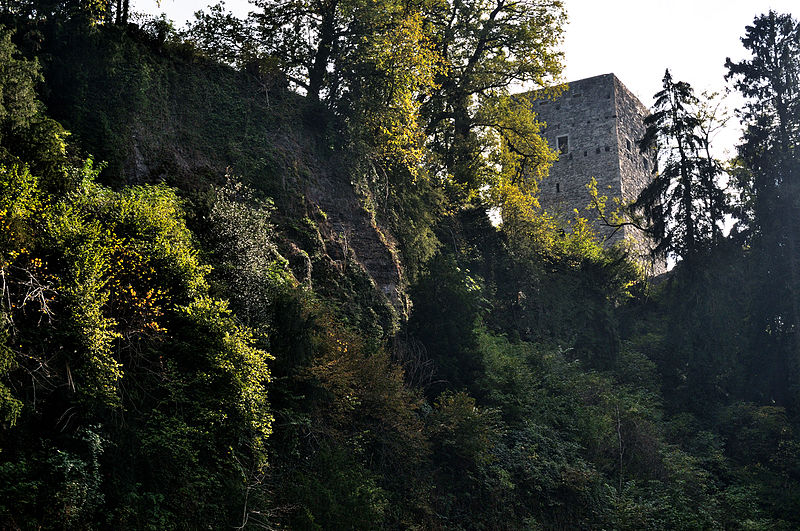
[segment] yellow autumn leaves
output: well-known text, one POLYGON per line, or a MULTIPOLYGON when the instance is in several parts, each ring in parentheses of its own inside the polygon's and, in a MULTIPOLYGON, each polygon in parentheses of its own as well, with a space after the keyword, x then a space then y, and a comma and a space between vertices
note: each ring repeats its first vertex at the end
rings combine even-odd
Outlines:
POLYGON ((366 116, 368 128, 376 133, 380 156, 404 167, 416 177, 424 156, 424 135, 420 123, 421 95, 425 95, 436 89, 436 77, 445 72, 445 65, 424 28, 421 14, 413 13, 407 15, 397 23, 371 39, 367 46, 367 53, 378 73, 381 85, 380 90, 382 100, 370 107, 366 116))

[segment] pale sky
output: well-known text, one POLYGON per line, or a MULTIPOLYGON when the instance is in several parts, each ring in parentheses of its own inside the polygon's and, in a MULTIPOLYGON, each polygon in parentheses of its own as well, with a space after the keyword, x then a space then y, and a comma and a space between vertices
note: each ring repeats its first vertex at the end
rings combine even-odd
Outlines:
MULTIPOLYGON (((653 102, 652 96, 660 89, 665 68, 669 68, 674 79, 689 82, 698 94, 704 90, 723 92, 726 88, 724 63, 727 56, 735 61, 748 57, 740 41, 746 26, 752 24, 754 17, 771 9, 781 13, 791 13, 796 19, 800 17, 800 1, 793 0, 565 0, 569 18, 564 47, 567 81, 613 72, 649 108, 653 102)), ((731 129, 717 138, 717 150, 721 156, 725 150, 731 151, 739 135, 735 123, 731 129)), ((728 104, 738 105, 741 100, 733 93, 728 104)))
MULTIPOLYGON (((751 24, 755 16, 771 9, 800 18, 800 0, 564 0, 569 18, 564 46, 566 71, 565 76, 568 81, 613 72, 648 108, 652 103, 652 95, 659 90, 665 69, 670 68, 674 79, 690 82, 698 93, 703 90, 724 91, 724 63, 727 56, 735 60, 744 58, 746 53, 739 40, 744 34, 745 26, 751 24)), ((154 0, 133 0, 133 10, 152 14, 164 12, 179 25, 193 17, 193 13, 208 4, 201 0, 162 0, 160 9, 154 0)), ((245 16, 250 8, 246 0, 227 0, 226 5, 238 15, 245 16)), ((739 133, 732 131, 719 138, 719 151, 732 148, 739 133)))

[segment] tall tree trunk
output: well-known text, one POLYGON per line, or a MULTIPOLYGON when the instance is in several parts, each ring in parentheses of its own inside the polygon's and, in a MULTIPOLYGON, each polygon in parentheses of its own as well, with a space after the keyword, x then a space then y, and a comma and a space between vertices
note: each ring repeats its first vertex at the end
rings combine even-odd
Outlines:
POLYGON ((129 0, 116 0, 115 19, 115 24, 120 25, 125 25, 128 23, 129 13, 129 0))
POLYGON ((470 147, 470 141, 471 123, 468 112, 468 102, 466 96, 457 96, 454 106, 454 124, 451 167, 453 172, 454 179, 461 184, 472 184, 472 177, 470 174, 472 151, 470 147))
POLYGON ((680 158, 680 164, 681 182, 683 189, 682 201, 684 210, 684 221, 686 232, 686 248, 687 256, 695 253, 697 247, 696 242, 694 221, 692 216, 693 210, 693 198, 691 162, 686 154, 681 137, 681 132, 676 137, 680 158))
POLYGON ((800 262, 798 239, 798 230, 800 230, 800 209, 798 193, 800 193, 800 188, 794 179, 800 177, 790 170, 797 165, 790 162, 784 162, 784 168, 789 167, 783 170, 783 184, 784 192, 780 206, 784 217, 782 230, 786 237, 788 254, 789 278, 790 285, 787 293, 791 299, 792 320, 794 344, 794 367, 800 377, 800 262))
POLYGON ((718 243, 722 238, 722 233, 719 224, 722 220, 722 209, 720 206, 720 200, 717 187, 715 182, 716 172, 714 165, 714 160, 710 152, 710 139, 707 134, 703 141, 704 152, 705 150, 707 176, 706 183, 707 188, 706 195, 708 197, 711 228, 711 238, 712 244, 718 243))
POLYGON ((308 95, 311 99, 320 100, 320 94, 324 85, 328 66, 333 50, 336 37, 336 30, 335 23, 338 0, 335 0, 329 4, 327 11, 322 14, 322 19, 320 27, 319 43, 312 63, 309 68, 309 74, 308 95))

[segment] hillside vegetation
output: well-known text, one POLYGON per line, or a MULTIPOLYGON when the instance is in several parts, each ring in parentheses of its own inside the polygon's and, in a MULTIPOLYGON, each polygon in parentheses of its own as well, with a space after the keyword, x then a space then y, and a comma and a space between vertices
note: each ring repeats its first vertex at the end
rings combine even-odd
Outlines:
POLYGON ((666 73, 641 149, 657 149, 661 169, 637 201, 627 206, 588 187, 587 196, 608 224, 641 226, 678 265, 658 282, 645 278, 624 247, 605 248, 586 219, 560 220, 539 207, 536 188, 557 156, 547 146, 528 100, 509 93, 520 82, 557 93, 563 60, 557 50, 566 19, 561 1, 254 1, 251 17, 240 21, 220 6, 206 8, 189 28, 178 31, 165 19, 131 19, 127 0, 14 0, 0 6, 0 523, 3 529, 726 529, 797 529, 800 525, 800 169, 800 27, 789 15, 761 14, 742 33, 751 58, 727 65, 732 85, 749 99, 740 111, 746 127, 735 160, 717 162, 706 148, 718 119, 711 104, 666 73))

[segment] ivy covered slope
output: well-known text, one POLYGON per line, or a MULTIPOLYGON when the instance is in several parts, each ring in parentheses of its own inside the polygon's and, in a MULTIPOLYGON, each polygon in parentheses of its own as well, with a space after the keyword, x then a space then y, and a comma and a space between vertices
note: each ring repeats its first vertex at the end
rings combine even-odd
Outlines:
POLYGON ((134 183, 163 183, 179 188, 190 204, 189 223, 202 238, 211 232, 203 222, 214 200, 213 186, 222 186, 231 175, 277 206, 275 214, 284 230, 277 244, 301 282, 308 284, 312 275, 329 280, 318 287, 339 286, 324 293, 351 310, 354 326, 381 328, 378 334, 389 334, 407 312, 406 283, 397 253, 397 243, 377 219, 368 197, 359 195, 355 185, 365 180, 362 162, 340 151, 350 140, 338 136, 330 124, 331 112, 287 90, 280 72, 255 68, 236 70, 199 54, 191 44, 178 42, 168 23, 160 19, 146 23, 145 30, 132 32, 112 24, 97 26, 90 30, 71 20, 45 28, 52 33, 44 42, 47 105, 55 117, 68 128, 80 153, 104 161, 101 180, 116 187, 134 183), (364 292, 371 278, 379 285, 379 293, 364 292), (363 305, 344 302, 367 298, 363 305))
MULTIPOLYGON (((796 20, 773 13, 757 18, 745 42, 754 59, 728 67, 744 91, 773 86, 781 98, 754 98, 740 157, 728 168, 740 204, 713 188, 721 165, 694 155, 668 161, 673 165, 628 214, 682 259, 658 289, 649 285, 623 248, 603 248, 585 219, 557 220, 539 207, 536 188, 553 159, 527 100, 509 95, 511 83, 552 84, 562 68, 556 48, 565 19, 561 2, 309 2, 256 0, 249 18, 238 19, 219 6, 205 9, 187 31, 177 32, 164 19, 128 23, 128 1, 22 0, 3 4, 0 46, 0 341, 0 527, 11 529, 697 529, 792 529, 800 526, 800 443, 796 257, 790 249, 799 217, 774 215, 792 207, 799 115, 771 107, 778 100, 797 111, 800 95, 769 75, 759 35, 785 36, 782 71, 800 71, 796 20), (669 178, 681 178, 680 191, 707 194, 671 203, 669 178), (730 211, 741 221, 728 237, 716 223, 730 211), (647 219, 657 212, 674 212, 676 220, 647 219), (502 218, 496 227, 486 214, 491 208, 502 218)), ((669 146, 668 112, 657 108, 649 138, 669 146)), ((700 146, 692 131, 700 122, 684 115, 681 142, 700 146)))
POLYGON ((0 40, 3 65, 2 93, 4 102, 1 183, 3 323, 2 372, 2 510, 5 527, 67 526, 79 528, 117 524, 129 527, 158 524, 170 527, 188 519, 218 520, 236 510, 226 492, 239 490, 248 471, 264 470, 272 419, 264 390, 270 379, 267 355, 252 332, 233 317, 227 302, 210 295, 208 268, 199 260, 197 246, 185 223, 181 202, 173 190, 163 186, 126 187, 118 192, 97 183, 92 161, 73 160, 67 155, 65 130, 45 115, 33 91, 40 72, 35 62, 20 57, 6 30, 0 40))

